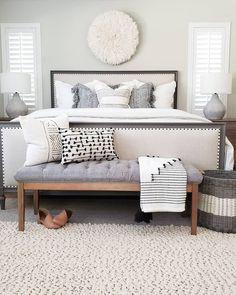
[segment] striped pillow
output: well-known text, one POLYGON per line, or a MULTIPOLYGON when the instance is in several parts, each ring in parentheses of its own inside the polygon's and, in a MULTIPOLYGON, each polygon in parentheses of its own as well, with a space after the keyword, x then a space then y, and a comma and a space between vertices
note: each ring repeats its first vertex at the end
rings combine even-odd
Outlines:
POLYGON ((106 88, 99 88, 97 89, 95 88, 97 96, 99 103, 99 107, 104 108, 104 107, 119 108, 129 108, 129 102, 131 94, 131 90, 130 88, 126 86, 122 86, 116 89, 113 89, 107 86, 106 88))

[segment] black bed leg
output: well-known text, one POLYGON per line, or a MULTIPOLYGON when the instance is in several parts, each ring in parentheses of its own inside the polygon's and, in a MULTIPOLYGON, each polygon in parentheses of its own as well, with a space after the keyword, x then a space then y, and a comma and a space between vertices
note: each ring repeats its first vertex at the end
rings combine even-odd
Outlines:
POLYGON ((150 223, 150 222, 152 219, 152 213, 145 213, 140 210, 142 209, 138 209, 138 210, 135 215, 135 222, 139 223, 145 221, 143 222, 149 223, 150 223))
POLYGON ((1 210, 5 210, 5 199, 6 199, 4 195, 0 196, 0 198, 1 210))
POLYGON ((188 194, 187 192, 187 195, 185 205, 185 211, 181 212, 181 216, 184 217, 191 217, 191 211, 192 197, 189 192, 188 194))

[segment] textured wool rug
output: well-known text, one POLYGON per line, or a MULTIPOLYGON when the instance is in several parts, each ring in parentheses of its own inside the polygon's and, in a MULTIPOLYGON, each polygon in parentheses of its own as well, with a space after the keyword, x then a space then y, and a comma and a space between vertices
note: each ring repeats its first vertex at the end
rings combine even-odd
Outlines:
POLYGON ((235 264, 236 246, 236 235, 217 233, 206 229, 200 228, 197 236, 190 236, 190 227, 104 224, 69 224, 60 230, 47 230, 41 225, 34 223, 27 223, 25 233, 17 232, 17 224, 13 222, 0 222, 0 293, 5 295, 52 294, 89 294, 112 294, 116 295, 137 294, 143 295, 160 294, 188 294, 210 295, 220 294, 229 295, 236 294, 236 268, 235 264))

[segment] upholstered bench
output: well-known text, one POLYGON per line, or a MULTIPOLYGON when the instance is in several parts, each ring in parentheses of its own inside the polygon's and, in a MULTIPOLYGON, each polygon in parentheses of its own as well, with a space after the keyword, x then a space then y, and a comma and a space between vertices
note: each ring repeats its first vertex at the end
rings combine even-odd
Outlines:
MULTIPOLYGON (((19 223, 19 230, 24 232, 25 214, 25 190, 34 190, 34 205, 36 209, 38 206, 38 190, 61 190, 114 191, 140 191, 140 184, 139 165, 137 160, 119 160, 107 161, 103 161, 94 161, 78 163, 72 163, 64 165, 56 162, 49 163, 28 167, 23 167, 16 173, 15 178, 18 183, 18 201, 19 223)), ((198 185, 202 180, 202 175, 200 171, 191 165, 184 164, 186 169, 188 182, 187 191, 192 193, 192 215, 191 234, 196 234, 197 228, 197 214, 198 192, 198 185)))

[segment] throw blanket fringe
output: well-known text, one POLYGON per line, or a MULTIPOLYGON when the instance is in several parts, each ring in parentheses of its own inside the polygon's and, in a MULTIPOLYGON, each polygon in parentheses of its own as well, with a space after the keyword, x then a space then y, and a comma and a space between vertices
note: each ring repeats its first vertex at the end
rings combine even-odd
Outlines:
POLYGON ((141 186, 140 201, 140 207, 143 212, 181 212, 185 210, 186 191, 187 185, 187 174, 185 169, 182 164, 180 159, 174 158, 143 157, 139 157, 140 177, 141 186))

